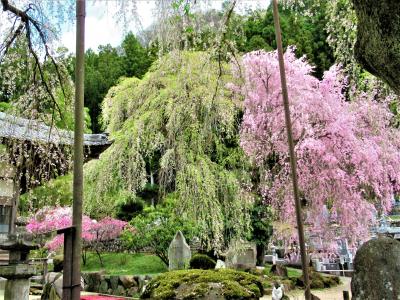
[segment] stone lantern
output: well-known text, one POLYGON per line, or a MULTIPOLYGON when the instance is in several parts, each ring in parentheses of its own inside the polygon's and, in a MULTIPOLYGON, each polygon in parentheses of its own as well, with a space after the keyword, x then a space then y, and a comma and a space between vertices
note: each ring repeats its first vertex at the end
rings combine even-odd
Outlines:
POLYGON ((0 161, 0 242, 7 240, 9 234, 15 233, 15 223, 17 206, 18 204, 19 188, 17 187, 15 182, 16 174, 15 168, 11 165, 3 161, 0 161))
POLYGON ((0 249, 9 251, 9 264, 4 266, 0 266, 0 276, 7 279, 4 296, 7 300, 29 300, 29 278, 35 275, 36 271, 34 266, 28 264, 27 259, 30 250, 38 248, 37 246, 25 240, 24 236, 17 234, 15 229, 16 213, 18 207, 19 187, 16 180, 16 172, 13 166, 3 161, 0 161, 0 249))

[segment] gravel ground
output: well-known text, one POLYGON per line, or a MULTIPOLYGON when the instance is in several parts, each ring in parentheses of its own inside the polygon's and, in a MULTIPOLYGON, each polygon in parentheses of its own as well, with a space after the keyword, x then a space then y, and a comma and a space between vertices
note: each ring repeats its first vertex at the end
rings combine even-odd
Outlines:
MULTIPOLYGON (((321 290, 312 290, 312 293, 316 296, 317 296, 322 300, 343 300, 343 291, 349 291, 350 293, 350 299, 351 297, 351 291, 350 286, 351 278, 347 277, 340 277, 342 284, 338 286, 332 288, 321 290)), ((297 290, 287 293, 287 294, 291 300, 303 300, 305 299, 303 290, 297 290)), ((268 295, 261 298, 263 300, 270 300, 272 299, 271 295, 268 295)))

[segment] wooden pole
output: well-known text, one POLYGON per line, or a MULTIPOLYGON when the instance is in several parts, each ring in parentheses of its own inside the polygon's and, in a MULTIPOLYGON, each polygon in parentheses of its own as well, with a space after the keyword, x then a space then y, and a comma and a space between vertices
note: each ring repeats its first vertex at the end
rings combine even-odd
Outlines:
POLYGON ((83 148, 84 106, 84 58, 85 26, 85 0, 76 0, 76 17, 77 21, 76 30, 76 71, 75 94, 75 117, 74 140, 73 184, 73 212, 72 223, 75 228, 72 256, 72 296, 71 300, 79 300, 81 287, 81 269, 82 229, 82 214, 83 192, 83 161, 84 157, 83 148))
POLYGON ((302 216, 297 176, 296 161, 292 131, 290 112, 286 79, 284 63, 283 50, 279 17, 278 5, 277 0, 273 0, 273 8, 274 22, 277 46, 279 63, 281 81, 283 102, 284 106, 286 127, 289 149, 292 182, 293 184, 293 192, 294 196, 296 213, 298 232, 300 247, 305 290, 305 296, 306 300, 311 300, 311 296, 309 280, 307 255, 305 245, 304 233, 302 216))

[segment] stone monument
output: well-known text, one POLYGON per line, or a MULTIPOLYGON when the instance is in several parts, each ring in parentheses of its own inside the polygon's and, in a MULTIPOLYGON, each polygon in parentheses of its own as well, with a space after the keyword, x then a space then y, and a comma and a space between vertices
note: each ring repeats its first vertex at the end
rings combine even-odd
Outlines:
POLYGON ((25 239, 24 235, 16 233, 16 211, 18 206, 19 192, 19 186, 16 179, 16 171, 14 167, 2 159, 0 162, 0 249, 9 251, 9 265, 0 266, 0 276, 7 279, 5 287, 4 299, 11 300, 29 300, 30 283, 29 278, 36 274, 35 267, 27 263, 29 251, 38 247, 25 239))
POLYGON ((169 266, 169 270, 175 270, 188 269, 190 264, 191 255, 191 251, 189 246, 186 242, 185 238, 180 230, 178 231, 175 236, 170 245, 168 251, 169 266))
POLYGON ((256 245, 251 243, 242 243, 238 243, 232 244, 226 255, 226 267, 241 270, 247 270, 252 269, 256 267, 256 256, 257 252, 256 249, 256 245))
POLYGON ((354 271, 351 283, 352 299, 357 300, 379 300, 383 299, 390 300, 396 300, 400 299, 400 242, 394 239, 386 237, 379 237, 363 244, 357 251, 354 261, 354 271))

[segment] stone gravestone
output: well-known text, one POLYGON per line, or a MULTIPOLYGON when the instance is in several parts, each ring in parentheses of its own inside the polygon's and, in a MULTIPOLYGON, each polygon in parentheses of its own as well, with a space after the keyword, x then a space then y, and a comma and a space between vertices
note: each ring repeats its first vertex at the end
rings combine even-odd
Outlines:
POLYGON ((247 243, 239 243, 231 246, 226 255, 226 267, 241 270, 247 270, 252 269, 256 267, 256 253, 257 253, 255 244, 247 243))
POLYGON ((359 248, 354 259, 354 271, 351 283, 352 299, 357 300, 396 300, 400 299, 400 242, 388 237, 379 237, 379 238, 368 241, 359 248))
POLYGON ((175 236, 170 245, 168 251, 169 266, 169 270, 175 270, 188 269, 189 267, 191 256, 191 251, 189 246, 186 242, 185 238, 180 230, 178 231, 175 236))

